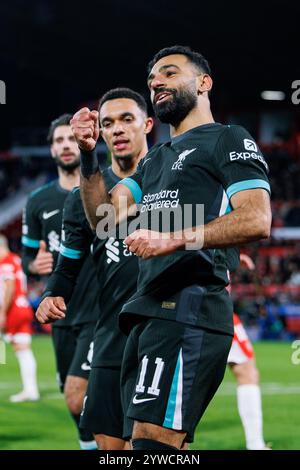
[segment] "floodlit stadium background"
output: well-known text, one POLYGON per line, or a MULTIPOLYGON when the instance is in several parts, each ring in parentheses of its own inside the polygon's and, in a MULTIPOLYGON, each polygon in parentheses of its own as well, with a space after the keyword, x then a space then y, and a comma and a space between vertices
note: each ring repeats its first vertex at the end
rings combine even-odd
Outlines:
MULTIPOLYGON (((0 27, 0 80, 5 83, 6 96, 0 108, 0 231, 8 236, 12 250, 20 252, 21 213, 30 191, 54 178, 56 174, 46 141, 47 128, 51 120, 65 112, 74 112, 84 105, 94 107, 103 92, 116 86, 128 86, 142 93, 149 100, 146 85, 146 65, 156 51, 168 45, 179 44, 188 45, 204 54, 211 64, 214 81, 212 108, 216 121, 244 125, 259 143, 269 165, 272 191, 273 226, 271 239, 243 250, 257 263, 253 274, 240 269, 233 279, 233 292, 235 307, 255 345, 261 377, 264 411, 264 433, 275 449, 300 449, 299 412, 300 379, 300 358, 294 341, 300 338, 300 71, 297 44, 298 15, 295 8, 287 8, 286 2, 278 1, 245 4, 241 2, 216 2, 210 6, 187 2, 154 0, 150 2, 114 0, 110 2, 59 2, 48 0, 16 0, 1 6, 0 27)), ((0 365, 0 449, 77 449, 75 430, 56 386, 53 355, 48 333, 35 324, 36 334, 33 345, 38 361, 42 399, 39 403, 8 404, 8 396, 20 387, 15 357, 7 347, 7 365, 0 365)), ((225 381, 198 429, 194 449, 243 449, 244 438, 235 403, 235 383, 228 372, 225 381)), ((149 144, 168 139, 168 128, 156 122, 149 144)), ((36 306, 43 287, 42 282, 29 280, 31 303, 36 306)), ((99 143, 103 161, 109 158, 104 145, 99 143)))

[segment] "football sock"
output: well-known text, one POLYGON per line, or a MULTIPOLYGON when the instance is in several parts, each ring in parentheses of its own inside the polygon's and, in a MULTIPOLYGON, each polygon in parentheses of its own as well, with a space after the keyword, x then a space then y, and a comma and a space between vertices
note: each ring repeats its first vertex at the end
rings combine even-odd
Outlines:
POLYGON ((150 439, 149 439, 137 438, 139 439, 134 439, 132 440, 132 444, 133 450, 155 450, 170 451, 174 452, 174 450, 178 451, 180 449, 177 449, 177 448, 161 442, 150 439))
POLYGON ((75 414, 71 413, 73 419, 76 424, 78 430, 79 438, 80 449, 83 450, 94 450, 98 449, 97 444, 92 433, 80 427, 80 414, 75 414))
POLYGON ((37 396, 39 395, 37 383, 37 377, 36 375, 37 367, 35 358, 31 349, 22 350, 16 351, 16 356, 19 364, 23 388, 26 393, 31 396, 37 396))
POLYGON ((265 445, 263 437, 262 408, 260 386, 253 384, 246 384, 237 386, 237 395, 238 409, 245 433, 246 441, 246 446, 248 450, 257 450, 262 449, 265 445))

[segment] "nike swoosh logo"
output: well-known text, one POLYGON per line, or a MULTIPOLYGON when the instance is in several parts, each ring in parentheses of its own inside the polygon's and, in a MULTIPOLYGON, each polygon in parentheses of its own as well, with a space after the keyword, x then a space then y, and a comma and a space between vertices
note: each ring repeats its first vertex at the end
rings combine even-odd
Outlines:
POLYGON ((46 220, 50 218, 60 212, 60 210, 59 209, 49 212, 43 212, 43 215, 42 216, 44 220, 46 220))
POLYGON ((135 395, 132 400, 133 404, 138 404, 149 401, 156 400, 157 398, 158 397, 149 398, 141 399, 137 399, 137 395, 135 395))
POLYGON ((81 366, 81 369, 86 371, 91 370, 91 366, 89 364, 85 363, 84 362, 81 366))

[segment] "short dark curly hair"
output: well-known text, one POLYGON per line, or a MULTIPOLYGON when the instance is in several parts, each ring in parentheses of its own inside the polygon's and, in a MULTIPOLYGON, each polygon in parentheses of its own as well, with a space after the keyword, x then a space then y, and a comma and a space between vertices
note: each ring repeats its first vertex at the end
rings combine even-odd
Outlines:
POLYGON ((53 137, 55 129, 60 126, 66 125, 70 125, 70 121, 72 118, 73 117, 72 114, 66 113, 57 118, 51 122, 48 133, 47 138, 47 142, 51 144, 53 143, 53 137))
POLYGON ((147 115, 148 115, 147 104, 143 96, 137 92, 134 91, 128 88, 122 87, 117 87, 119 88, 115 88, 108 91, 100 98, 98 108, 99 113, 101 111, 100 110, 104 103, 111 100, 121 98, 126 98, 131 99, 136 102, 139 108, 147 115))
POLYGON ((193 51, 189 46, 175 45, 168 47, 164 48, 157 52, 153 58, 148 64, 147 69, 149 73, 157 61, 166 56, 176 54, 181 54, 186 56, 191 63, 195 65, 198 70, 203 73, 206 73, 211 76, 211 69, 208 62, 200 52, 193 51))

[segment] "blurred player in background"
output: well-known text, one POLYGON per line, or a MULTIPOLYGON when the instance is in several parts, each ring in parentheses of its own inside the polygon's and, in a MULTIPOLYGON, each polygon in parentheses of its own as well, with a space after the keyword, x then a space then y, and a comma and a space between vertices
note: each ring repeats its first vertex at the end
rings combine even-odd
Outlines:
MULTIPOLYGON (((74 187, 79 184, 79 149, 71 130, 70 123, 71 115, 65 114, 52 122, 49 131, 48 140, 50 144, 51 154, 57 166, 58 172, 58 179, 33 192, 29 197, 24 214, 22 243, 23 247, 23 268, 26 274, 43 276, 51 274, 55 266, 60 248, 63 206, 67 196, 74 187)), ((58 376, 61 389, 64 393, 67 405, 79 431, 80 445, 82 449, 96 449, 96 444, 91 433, 87 433, 80 428, 79 423, 83 400, 86 390, 90 367, 88 356, 91 346, 94 328, 98 313, 97 304, 96 274, 91 257, 87 256, 79 277, 80 287, 76 289, 67 309, 67 316, 55 324, 52 330, 58 376)))
POLYGON ((27 298, 27 289, 26 278, 22 270, 20 257, 10 251, 8 246, 8 242, 5 236, 0 235, 0 282, 1 288, 0 311, 0 333, 5 333, 5 339, 12 344, 14 350, 19 364, 23 388, 21 392, 10 397, 11 402, 35 401, 39 399, 39 394, 37 382, 37 370, 36 361, 31 348, 31 340, 33 312, 27 298))
MULTIPOLYGON (((59 318, 57 308, 61 308, 62 300, 67 301, 76 281, 77 274, 93 240, 93 255, 97 268, 100 298, 100 315, 95 332, 92 365, 82 418, 81 425, 94 433, 99 449, 106 450, 117 450, 128 449, 129 445, 123 438, 123 414, 120 391, 120 372, 126 337, 120 330, 118 324, 118 315, 123 305, 135 291, 138 273, 138 259, 130 253, 121 238, 107 235, 106 239, 98 239, 90 228, 85 215, 78 188, 71 193, 65 201, 63 224, 65 235, 62 252, 54 272, 48 281, 46 289, 47 296, 42 301, 36 313, 38 320, 42 323, 59 318), (76 260, 68 255, 74 251, 79 254, 76 260), (61 281, 64 274, 65 280, 61 281)), ((143 96, 127 88, 118 88, 109 91, 102 96, 99 105, 101 133, 112 156, 112 165, 104 170, 105 184, 109 192, 121 179, 134 173, 139 162, 147 151, 147 136, 152 129, 153 121, 147 114, 147 106, 143 96)), ((77 127, 76 118, 73 124, 77 127)))
MULTIPOLYGON (((261 392, 259 384, 259 373, 255 361, 254 350, 246 332, 237 314, 234 314, 233 318, 234 322, 234 337, 227 361, 229 366, 237 381, 237 401, 238 409, 244 430, 246 439, 246 448, 249 450, 271 450, 265 443, 263 435, 263 419, 261 397, 261 392)), ((240 258, 241 265, 250 270, 254 270, 255 266, 250 257, 241 253, 240 258)))

